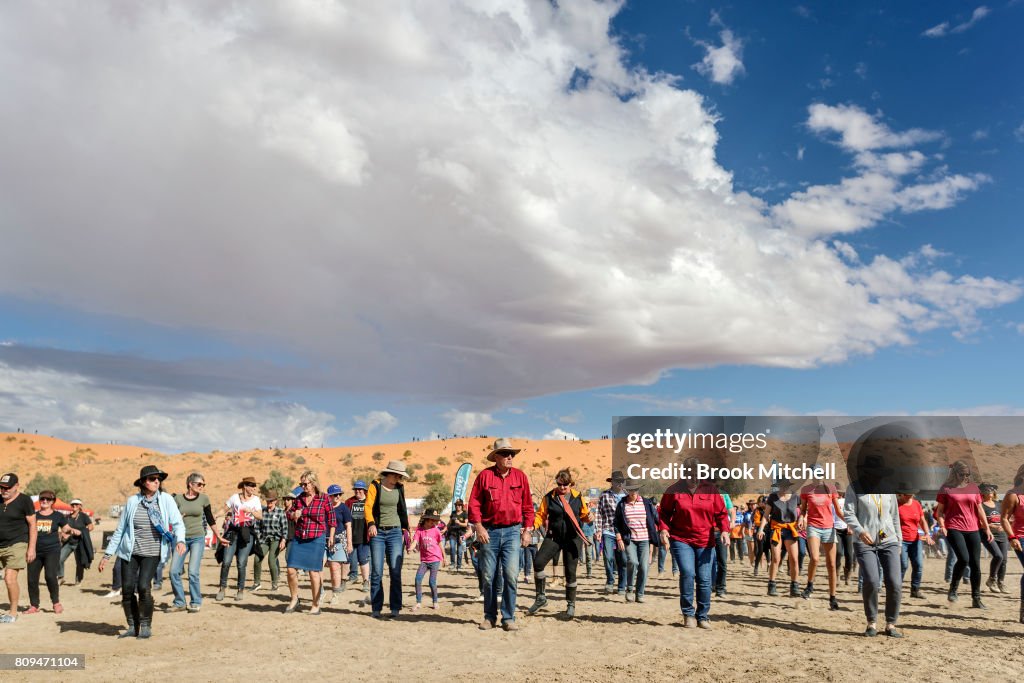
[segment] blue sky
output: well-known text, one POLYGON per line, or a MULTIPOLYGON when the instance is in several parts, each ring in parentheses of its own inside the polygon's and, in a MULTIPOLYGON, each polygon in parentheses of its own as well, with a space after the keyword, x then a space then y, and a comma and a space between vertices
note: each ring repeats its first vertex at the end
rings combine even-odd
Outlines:
POLYGON ((486 4, 450 1, 430 5, 264 3, 244 10, 191 4, 141 9, 108 3, 56 8, 12 4, 0 10, 0 73, 9 94, 0 105, 0 208, 0 430, 22 428, 82 441, 119 441, 168 450, 374 443, 449 433, 593 438, 609 433, 613 414, 1021 414, 1019 353, 1024 336, 1021 217, 1024 213, 1024 91, 1017 37, 1024 26, 1024 3, 757 3, 505 1, 486 4))

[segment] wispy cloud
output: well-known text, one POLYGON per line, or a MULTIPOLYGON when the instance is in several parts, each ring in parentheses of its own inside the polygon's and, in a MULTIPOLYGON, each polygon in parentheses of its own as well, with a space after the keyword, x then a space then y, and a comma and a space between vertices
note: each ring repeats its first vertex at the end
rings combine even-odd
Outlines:
POLYGON ((447 425, 450 432, 461 435, 473 435, 478 434, 488 427, 499 424, 497 420, 489 413, 479 412, 468 412, 452 409, 442 415, 448 420, 447 425))
POLYGON ((975 24, 992 12, 987 6, 978 6, 972 13, 969 19, 959 24, 953 25, 948 21, 944 21, 924 31, 922 35, 926 37, 935 38, 944 37, 948 35, 962 33, 972 28, 975 24))
POLYGON ((574 433, 563 430, 560 428, 556 428, 546 433, 542 438, 545 440, 571 440, 575 441, 580 438, 574 433))
POLYGON ((694 64, 693 68, 716 83, 726 85, 733 83, 736 78, 746 72, 742 60, 744 41, 734 35, 730 29, 726 28, 720 17, 716 12, 712 12, 711 25, 718 25, 724 29, 718 34, 722 44, 718 45, 696 39, 694 43, 704 48, 705 54, 701 62, 694 64))
POLYGON ((608 393, 601 396, 617 401, 637 403, 669 414, 691 412, 714 412, 723 410, 732 401, 719 399, 690 397, 674 398, 642 393, 608 393))
POLYGON ((368 413, 362 416, 352 416, 357 426, 348 433, 365 438, 374 433, 383 434, 387 433, 393 430, 399 423, 398 419, 387 411, 375 410, 368 413))
POLYGON ((808 128, 817 133, 835 132, 840 134, 839 146, 851 151, 863 151, 884 148, 898 148, 942 138, 942 132, 915 128, 898 133, 893 131, 875 115, 870 114, 856 105, 831 105, 815 103, 808 107, 809 116, 807 122, 808 128))

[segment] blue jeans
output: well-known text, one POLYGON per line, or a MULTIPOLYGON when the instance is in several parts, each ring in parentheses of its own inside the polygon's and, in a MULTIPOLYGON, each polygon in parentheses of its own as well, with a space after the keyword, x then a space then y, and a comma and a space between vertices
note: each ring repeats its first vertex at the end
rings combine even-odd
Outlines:
POLYGON ((625 559, 625 554, 617 550, 616 544, 614 536, 603 535, 602 544, 606 577, 606 585, 611 587, 616 585, 616 574, 618 578, 617 587, 620 592, 625 591, 626 586, 625 559))
POLYGON ((393 614, 399 613, 402 607, 402 596, 401 573, 404 556, 404 539, 401 527, 379 531, 369 542, 371 557, 370 592, 372 613, 377 616, 382 611, 384 600, 382 584, 385 559, 389 569, 389 591, 390 609, 393 614))
POLYGON ((354 547, 349 559, 350 563, 350 569, 349 577, 352 581, 359 576, 359 567, 368 564, 370 560, 370 548, 369 544, 362 544, 354 547))
POLYGON ((711 601, 712 579, 712 567, 717 560, 715 547, 700 548, 677 540, 670 540, 670 551, 680 570, 680 603, 682 615, 695 616, 698 621, 708 621, 711 601), (696 610, 694 604, 694 588, 696 584, 696 610))
POLYGON ((662 545, 658 546, 657 555, 657 560, 658 572, 659 574, 663 572, 665 567, 665 561, 668 554, 668 550, 666 546, 662 545))
POLYGON ((912 541, 903 541, 902 545, 901 564, 901 577, 905 577, 908 564, 912 567, 911 588, 915 590, 921 587, 923 576, 924 565, 922 553, 922 541, 919 539, 912 541))
POLYGON ((249 543, 243 543, 240 531, 224 550, 221 568, 219 585, 222 589, 227 587, 229 574, 232 562, 237 557, 237 590, 244 590, 245 586, 247 561, 255 542, 255 533, 250 533, 249 543))
MULTIPOLYGON (((186 552, 189 557, 188 575, 190 600, 192 605, 198 606, 202 604, 202 598, 200 580, 200 568, 205 546, 205 537, 199 537, 185 538, 186 552)), ((184 567, 185 555, 179 555, 175 553, 172 560, 171 567, 170 580, 174 596, 173 605, 181 607, 185 606, 185 599, 184 590, 181 578, 181 574, 184 567)))
POLYGON ((644 597, 648 573, 650 554, 650 540, 630 541, 626 546, 626 559, 627 591, 635 590, 636 597, 644 597))
POLYGON ((480 549, 480 556, 484 601, 484 617, 489 621, 496 622, 498 613, 498 578, 500 574, 503 579, 501 598, 501 615, 503 624, 515 621, 515 613, 522 533, 521 524, 509 527, 488 529, 489 542, 480 549))
POLYGON ((447 541, 451 566, 458 570, 461 570, 463 556, 466 548, 464 539, 460 535, 456 537, 449 537, 447 541))

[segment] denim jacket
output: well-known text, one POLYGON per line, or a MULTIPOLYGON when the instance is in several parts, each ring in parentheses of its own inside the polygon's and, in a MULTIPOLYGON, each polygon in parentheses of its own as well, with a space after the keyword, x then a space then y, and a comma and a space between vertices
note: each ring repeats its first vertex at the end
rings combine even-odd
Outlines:
MULTIPOLYGON (((130 560, 134 546, 134 530, 133 519, 136 511, 141 503, 142 494, 135 494, 127 499, 124 511, 116 529, 105 551, 105 555, 117 555, 120 559, 130 560)), ((164 492, 158 492, 158 496, 161 520, 164 527, 172 531, 175 537, 175 543, 185 543, 185 525, 175 500, 171 495, 164 492)), ((172 549, 171 545, 167 542, 161 542, 161 562, 166 562, 172 549)))

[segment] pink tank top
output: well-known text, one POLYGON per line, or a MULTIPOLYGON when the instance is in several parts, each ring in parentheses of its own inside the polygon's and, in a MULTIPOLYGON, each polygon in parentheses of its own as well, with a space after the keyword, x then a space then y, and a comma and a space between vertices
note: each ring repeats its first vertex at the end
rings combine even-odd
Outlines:
POLYGON ((1024 494, 1017 493, 1017 506, 1014 511, 1012 528, 1013 536, 1020 538, 1024 538, 1024 494))

